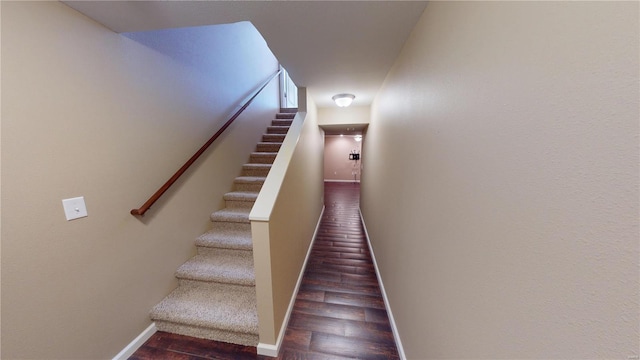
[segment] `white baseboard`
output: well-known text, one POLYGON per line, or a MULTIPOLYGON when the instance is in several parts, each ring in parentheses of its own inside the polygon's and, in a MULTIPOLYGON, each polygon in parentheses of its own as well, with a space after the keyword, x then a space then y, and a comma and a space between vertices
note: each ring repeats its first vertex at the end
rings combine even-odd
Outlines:
POLYGON ((354 181, 355 180, 339 180, 329 179, 325 179, 324 182, 334 182, 351 183, 360 183, 360 181, 359 179, 354 181))
POLYGON ((362 224, 365 231, 365 234, 372 259, 376 274, 378 278, 385 306, 387 312, 399 355, 401 360, 406 360, 406 356, 404 352, 403 346, 398 332, 393 314, 391 310, 384 285, 383 280, 380 273, 367 229, 361 210, 359 208, 359 213, 362 224))
POLYGON ((259 355, 271 357, 277 357, 279 353, 280 343, 281 345, 282 340, 279 335, 278 340, 278 341, 276 345, 260 343, 257 346, 257 354, 259 355))
POLYGON ((125 360, 129 358, 137 350, 154 334, 158 331, 155 323, 153 323, 148 327, 140 334, 119 353, 112 360, 125 360))
POLYGON ((322 210, 317 222, 304 262, 302 267, 293 293, 282 325, 277 339, 276 344, 269 344, 259 343, 257 347, 257 354, 272 357, 277 357, 282 343, 295 302, 299 288, 301 284, 308 260, 310 256, 319 228, 325 208, 324 204, 322 210))

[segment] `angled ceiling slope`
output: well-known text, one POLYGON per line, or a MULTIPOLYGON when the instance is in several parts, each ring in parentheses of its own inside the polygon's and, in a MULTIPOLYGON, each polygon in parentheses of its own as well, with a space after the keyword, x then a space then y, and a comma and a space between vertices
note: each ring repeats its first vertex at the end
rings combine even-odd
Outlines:
POLYGON ((298 86, 305 86, 319 107, 333 106, 331 96, 337 93, 347 92, 357 95, 354 105, 369 105, 373 99, 406 39, 424 10, 427 2, 421 1, 63 1, 68 5, 116 32, 131 32, 230 23, 250 20, 264 37, 272 51, 287 70, 298 86))

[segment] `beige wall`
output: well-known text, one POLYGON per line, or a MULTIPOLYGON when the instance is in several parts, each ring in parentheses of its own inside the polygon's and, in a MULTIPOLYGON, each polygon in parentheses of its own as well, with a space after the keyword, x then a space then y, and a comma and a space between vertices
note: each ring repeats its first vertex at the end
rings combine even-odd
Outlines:
POLYGON ((302 272, 302 267, 323 207, 324 188, 322 179, 324 134, 317 124, 317 111, 312 100, 307 96, 306 108, 307 112, 298 114, 277 157, 251 213, 258 305, 258 313, 260 320, 260 344, 275 345, 280 333, 284 331, 283 327, 288 307, 293 297, 298 278, 302 272))
POLYGON ((360 161, 349 160, 349 155, 354 150, 361 154, 361 141, 355 141, 353 136, 325 135, 324 160, 324 179, 330 181, 354 181, 354 172, 356 181, 360 181, 360 161))
POLYGON ((371 110, 370 106, 351 106, 344 108, 334 106, 330 107, 322 107, 318 109, 318 121, 319 125, 339 125, 343 124, 356 125, 368 124, 370 120, 371 110))
POLYGON ((639 79, 638 2, 431 2, 403 48, 374 103, 366 140, 361 206, 407 357, 411 359, 474 358, 630 359, 639 356, 639 259, 638 192, 639 172, 638 139, 639 79))
POLYGON ((223 206, 222 194, 231 189, 233 180, 278 108, 276 80, 196 165, 141 220, 128 214, 131 208, 140 206, 221 124, 235 102, 277 70, 277 62, 260 37, 230 24, 221 31, 239 31, 247 36, 243 44, 218 50, 229 57, 220 59, 220 70, 195 69, 111 31, 58 2, 1 2, 2 17, 2 358, 85 359, 111 358, 151 323, 147 311, 175 287, 174 270, 195 252, 194 238, 210 228, 209 214, 223 206), (60 200, 77 196, 85 196, 89 217, 66 222, 60 200), (247 60, 237 55, 252 46, 254 56, 247 60), (229 85, 232 78, 239 78, 242 86, 229 85))

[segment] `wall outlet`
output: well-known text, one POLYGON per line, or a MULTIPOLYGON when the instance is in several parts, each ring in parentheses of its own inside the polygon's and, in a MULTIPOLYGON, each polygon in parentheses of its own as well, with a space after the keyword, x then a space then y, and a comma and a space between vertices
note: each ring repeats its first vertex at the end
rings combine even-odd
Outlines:
POLYGON ((83 197, 76 197, 62 200, 64 210, 67 221, 89 216, 88 215, 86 205, 83 197))

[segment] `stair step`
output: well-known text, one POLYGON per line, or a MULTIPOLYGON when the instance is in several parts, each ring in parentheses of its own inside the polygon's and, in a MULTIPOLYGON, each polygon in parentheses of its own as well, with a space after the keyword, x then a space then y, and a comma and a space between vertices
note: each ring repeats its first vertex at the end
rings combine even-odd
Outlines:
POLYGON ((248 164, 244 164, 242 168, 242 174, 246 176, 264 176, 266 177, 272 166, 271 164, 250 163, 248 164))
POLYGON ((256 147, 256 151, 259 152, 277 152, 280 150, 282 143, 264 142, 259 142, 256 147))
POLYGON ((184 282, 151 310, 150 316, 159 330, 218 341, 240 344, 250 346, 256 346, 258 342, 258 321, 256 303, 255 287, 213 283, 202 286, 197 283, 184 282))
POLYGON ((263 142, 277 143, 281 143, 284 141, 286 134, 263 134, 262 139, 263 142))
POLYGON ((296 113, 277 113, 276 115, 276 119, 292 119, 295 117, 296 113))
POLYGON ((223 196, 224 200, 233 201, 255 201, 257 198, 259 193, 257 192, 239 191, 233 191, 235 192, 231 192, 227 193, 223 196))
POLYGON ((154 322, 158 331, 160 331, 187 336, 197 338, 215 341, 246 346, 256 347, 259 342, 259 336, 255 334, 240 333, 212 328, 206 328, 177 323, 156 319, 154 322))
POLYGON ((215 251, 219 249, 231 249, 249 251, 253 250, 252 243, 251 231, 235 231, 229 230, 225 231, 215 230, 211 230, 206 233, 201 235, 196 239, 195 243, 198 248, 198 253, 203 253, 211 249, 211 251, 215 251))
POLYGON ((227 193, 222 197, 225 201, 228 208, 236 208, 245 207, 252 208, 257 198, 259 193, 257 192, 237 191, 227 193))
POLYGON ((251 251, 246 251, 227 249, 221 249, 212 253, 197 255, 186 262, 177 269, 175 278, 195 281, 234 284, 246 286, 255 286, 255 275, 253 265, 253 255, 251 251))
POLYGON ((242 223, 250 224, 249 216, 251 209, 245 208, 226 208, 215 212, 210 215, 212 222, 242 223))
POLYGON ((239 176, 234 181, 235 186, 235 190, 240 191, 257 191, 259 192, 266 178, 261 176, 260 177, 256 176, 239 176))
POLYGON ((288 130, 289 130, 290 126, 269 126, 267 129, 267 133, 270 134, 287 134, 288 130))
POLYGON ((272 164, 277 156, 277 152, 252 152, 250 158, 250 163, 261 163, 272 164))
POLYGON ((272 126, 291 126, 292 124, 292 120, 288 119, 276 119, 272 121, 272 126))
POLYGON ((298 108, 281 108, 280 111, 280 113, 294 113, 294 114, 298 112, 298 108))
POLYGON ((257 144, 256 151, 251 154, 249 163, 242 165, 242 175, 234 180, 234 190, 224 195, 227 208, 211 213, 212 229, 196 238, 197 254, 178 268, 175 274, 179 281, 179 286, 152 309, 150 315, 158 330, 178 334, 224 342, 249 346, 257 346, 259 341, 251 226, 249 215, 270 170, 295 115, 296 109, 284 109, 267 129, 262 141, 257 144))

